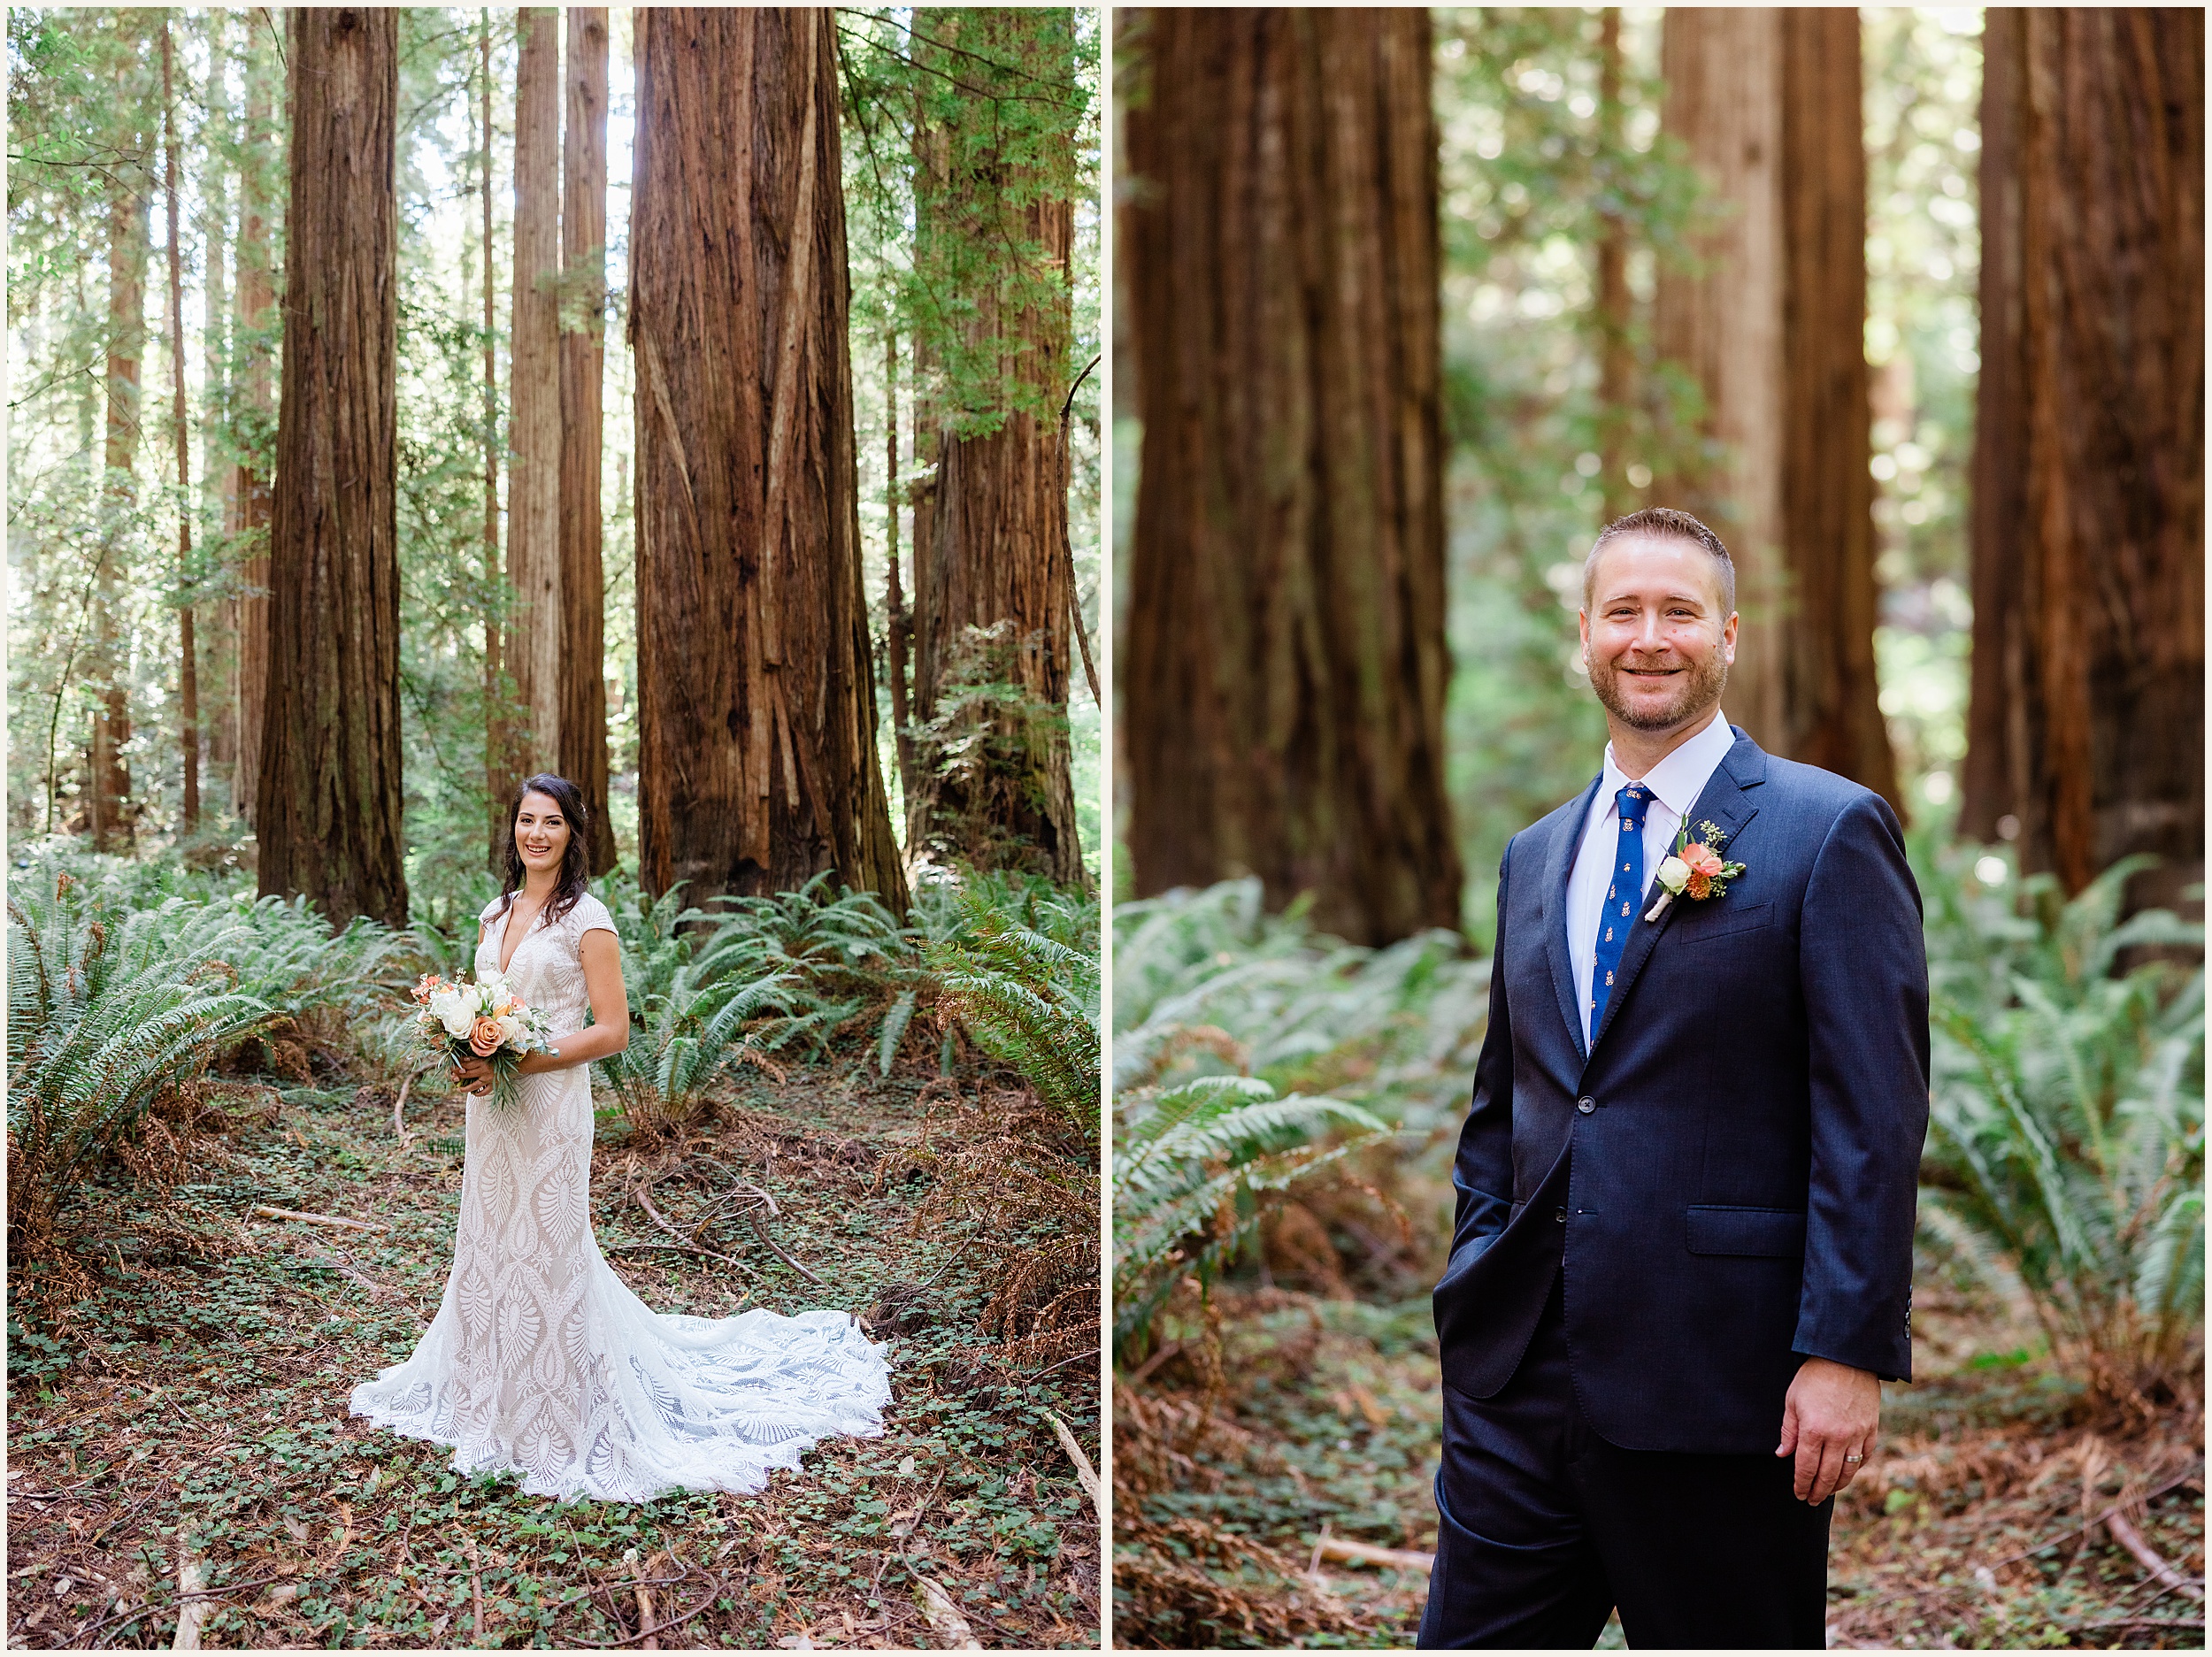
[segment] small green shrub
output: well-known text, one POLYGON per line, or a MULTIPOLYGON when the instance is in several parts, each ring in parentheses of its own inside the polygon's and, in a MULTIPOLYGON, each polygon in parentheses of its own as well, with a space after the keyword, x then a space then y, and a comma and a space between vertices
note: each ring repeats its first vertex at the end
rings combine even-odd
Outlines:
POLYGON ((233 904, 171 897, 156 907, 121 910, 104 904, 63 870, 18 879, 9 904, 9 1187, 11 1241, 35 1251, 46 1246, 58 1216, 72 1203, 94 1161, 132 1131, 159 1096, 196 1078, 219 1051, 279 1017, 279 1008, 244 989, 231 957, 257 958, 255 929, 233 904))
POLYGON ((1926 1229, 1994 1285, 2021 1286, 2060 1362, 2100 1392, 2124 1400, 2159 1397, 2185 1380, 2201 1331, 2204 1289, 2204 989, 2200 929, 2157 909, 2117 921, 2124 886, 2146 860, 2119 862, 2069 902, 2048 875, 1992 888, 1970 878, 1958 854, 1924 865, 1934 997, 1933 1084, 1923 1207, 1926 1229), (2125 951, 2148 948, 2154 958, 2116 972, 2125 951), (2193 948, 2200 960, 2193 970, 2171 957, 2193 948))
POLYGON ((963 889, 957 912, 939 911, 937 933, 926 954, 940 1019, 956 1020, 991 1057, 1018 1070, 1045 1103, 1083 1128, 1090 1143, 1096 1144, 1101 1084, 1101 978, 1094 902, 1082 894, 1061 890, 1039 877, 978 878, 963 889))
POLYGON ((1118 1101, 1118 1140, 1114 1161, 1115 1341, 1118 1358, 1131 1354, 1148 1341, 1154 1323, 1180 1279, 1192 1275, 1205 1285, 1254 1232, 1276 1195, 1324 1167, 1390 1136, 1388 1124, 1359 1106, 1330 1098, 1278 1097, 1270 1084, 1255 1078, 1218 1076, 1195 1078, 1163 1093, 1143 1092, 1118 1101), (1330 1142, 1324 1137, 1348 1129, 1348 1136, 1330 1142))

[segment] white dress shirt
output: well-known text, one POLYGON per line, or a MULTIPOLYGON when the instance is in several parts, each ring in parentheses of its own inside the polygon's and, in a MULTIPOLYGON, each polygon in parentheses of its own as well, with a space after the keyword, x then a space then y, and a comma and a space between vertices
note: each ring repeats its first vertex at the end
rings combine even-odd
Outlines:
MULTIPOLYGON (((1591 1038, 1591 1007, 1598 930, 1619 832, 1616 794, 1632 780, 1617 767, 1609 741, 1605 751, 1602 777, 1592 799, 1567 889, 1565 924, 1586 1050, 1591 1038)), ((1724 717, 1717 709, 1709 725, 1671 752, 1640 779, 1654 797, 1647 806, 1642 832, 1644 886, 1647 893, 1660 863, 1672 852, 1677 832, 1736 739, 1724 717)))

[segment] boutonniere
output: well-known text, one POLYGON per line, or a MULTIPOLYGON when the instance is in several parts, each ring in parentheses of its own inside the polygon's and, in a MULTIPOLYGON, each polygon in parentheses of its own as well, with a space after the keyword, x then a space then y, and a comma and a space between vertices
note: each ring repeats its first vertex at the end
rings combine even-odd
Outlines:
POLYGON ((1709 820, 1699 823, 1701 840, 1689 841, 1687 823, 1678 829, 1675 852, 1662 862, 1655 874, 1656 882, 1663 890, 1644 917, 1647 923, 1658 922, 1674 898, 1686 893, 1690 900, 1700 901, 1724 894, 1728 881, 1745 873, 1743 863, 1724 861, 1720 855, 1729 836, 1709 820))

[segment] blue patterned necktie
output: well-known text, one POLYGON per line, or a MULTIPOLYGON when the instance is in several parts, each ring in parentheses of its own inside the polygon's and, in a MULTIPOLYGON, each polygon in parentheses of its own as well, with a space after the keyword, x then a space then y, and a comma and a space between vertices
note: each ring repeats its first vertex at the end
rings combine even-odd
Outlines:
POLYGON ((1592 987, 1590 1032, 1593 1039, 1601 1026, 1624 950, 1636 903, 1640 900, 1644 886, 1642 831, 1651 793, 1640 784, 1630 783, 1617 792, 1618 840, 1614 860, 1616 865, 1599 922, 1592 987))

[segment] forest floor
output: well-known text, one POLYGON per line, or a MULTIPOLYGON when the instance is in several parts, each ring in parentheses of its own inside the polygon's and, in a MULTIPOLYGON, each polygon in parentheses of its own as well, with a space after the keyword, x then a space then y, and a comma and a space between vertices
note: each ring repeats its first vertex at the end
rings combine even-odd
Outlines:
MULTIPOLYGON (((1128 1646, 1411 1645, 1425 1596, 1425 1569, 1333 1559, 1318 1546, 1325 1537, 1420 1555, 1435 1546, 1434 1478, 1440 1403, 1433 1330, 1426 1295, 1391 1305, 1248 1285, 1216 1288, 1216 1349, 1194 1304, 1174 1308, 1155 1355, 1117 1388, 1116 1643, 1128 1646)), ((1830 1552, 1830 1645, 1901 1648, 2203 1648, 2204 1492, 2201 1407, 2184 1407, 2146 1419, 2098 1415, 2023 1341, 2017 1317, 1954 1297, 1923 1281, 1915 1314, 1916 1384, 1886 1388, 1882 1446, 1837 1506, 1830 1552), (2169 1571, 2164 1582, 2121 1541, 2108 1510, 2169 1571)), ((1617 1619, 1600 1648, 1623 1644, 1617 1619)))
POLYGON ((903 1070, 880 1078, 870 1055, 770 1079, 748 1070, 693 1139, 775 1197, 774 1241, 825 1280, 818 1287, 761 1247, 740 1248, 747 1273, 673 1249, 630 1191, 654 1174, 653 1205, 679 1225, 703 1196, 683 1185, 682 1149, 633 1145, 620 1113, 603 1110, 590 1199, 597 1236, 623 1278, 656 1309, 725 1316, 744 1307, 847 1308, 889 1343, 894 1396, 880 1438, 830 1438, 754 1496, 685 1493, 639 1506, 524 1497, 512 1477, 457 1477, 446 1451, 349 1417, 351 1386, 408 1355, 438 1306, 449 1262, 462 1163, 457 1097, 409 1102, 410 1143, 395 1137, 391 1094, 325 1075, 320 1087, 245 1087, 264 1107, 221 1139, 198 1144, 191 1170, 168 1191, 120 1178, 93 1189, 77 1251, 42 1270, 96 1283, 82 1295, 18 1277, 9 1329, 7 1611, 10 1647, 169 1646, 178 1631, 180 1561, 198 1560, 208 1647, 631 1646, 752 1648, 918 1647, 948 1643, 919 1610, 918 1577, 940 1586, 985 1647, 1087 1647, 1100 1643, 1098 1515, 1049 1420, 1056 1412, 1098 1463, 1096 1353, 1032 1371, 978 1328, 1006 1255, 1032 1238, 956 1186, 957 1140, 993 1146, 989 1095, 903 1070), (258 1204, 387 1225, 373 1233, 253 1216, 258 1204))

